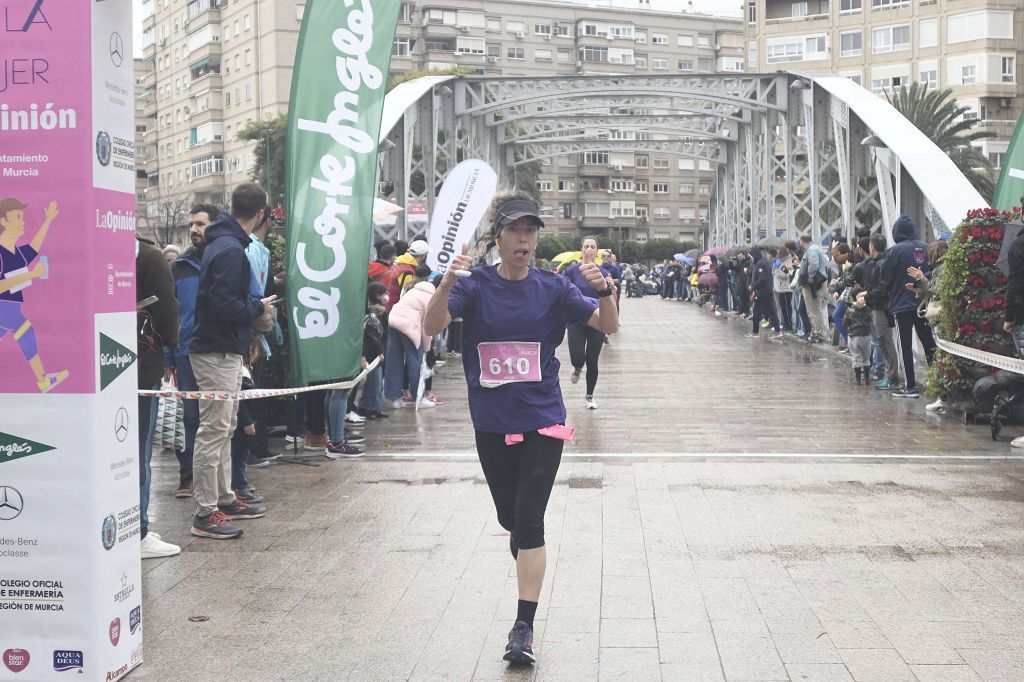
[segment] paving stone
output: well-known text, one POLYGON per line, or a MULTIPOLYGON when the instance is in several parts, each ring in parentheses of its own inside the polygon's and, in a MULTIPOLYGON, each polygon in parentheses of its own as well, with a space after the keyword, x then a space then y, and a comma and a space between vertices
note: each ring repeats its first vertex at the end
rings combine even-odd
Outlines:
POLYGON ((657 648, 600 648, 599 680, 661 680, 661 669, 659 661, 657 648))
POLYGON ((657 648, 659 643, 654 619, 623 619, 605 618, 600 621, 601 648, 657 648))
POLYGON ((786 670, 791 680, 796 681, 819 682, 842 682, 851 681, 854 679, 844 664, 814 664, 800 663, 798 664, 786 664, 786 670))
POLYGON ((787 664, 834 664, 843 662, 838 651, 826 633, 822 632, 818 634, 772 634, 773 641, 783 662, 787 664))
POLYGON ((914 674, 895 649, 839 649, 840 655, 854 679, 860 682, 884 682, 900 680, 916 680, 914 674))
POLYGON ((977 675, 972 668, 966 665, 911 665, 911 669, 920 682, 979 682, 982 678, 977 675))

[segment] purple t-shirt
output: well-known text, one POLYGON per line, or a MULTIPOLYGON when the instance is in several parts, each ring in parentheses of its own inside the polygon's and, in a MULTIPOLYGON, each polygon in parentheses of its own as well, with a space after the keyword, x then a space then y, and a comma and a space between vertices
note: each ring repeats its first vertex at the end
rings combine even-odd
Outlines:
MULTIPOLYGON (((15 274, 21 274, 36 257, 38 253, 29 245, 16 246, 13 253, 0 245, 0 280, 4 279, 15 274)), ((21 290, 14 292, 6 291, 0 294, 0 300, 23 302, 24 298, 21 290)))
MULTIPOLYGON (((592 298, 598 298, 598 292, 590 284, 586 278, 581 272, 579 263, 574 263, 565 270, 565 275, 572 283, 584 296, 592 298)), ((606 278, 610 276, 608 269, 603 265, 597 265, 606 278)), ((574 322, 571 326, 575 326, 574 322)))
POLYGON ((597 308, 597 302, 586 297, 565 278, 553 273, 532 268, 525 279, 516 281, 506 280, 497 273, 495 265, 472 268, 472 277, 460 279, 452 289, 448 305, 451 316, 463 318, 463 364, 468 386, 470 412, 475 430, 493 433, 524 433, 564 422, 566 417, 558 376, 560 365, 554 351, 562 341, 569 323, 585 323, 597 308), (541 381, 504 384, 494 388, 483 388, 480 383, 480 361, 477 345, 482 342, 514 342, 519 341, 540 342, 541 381))

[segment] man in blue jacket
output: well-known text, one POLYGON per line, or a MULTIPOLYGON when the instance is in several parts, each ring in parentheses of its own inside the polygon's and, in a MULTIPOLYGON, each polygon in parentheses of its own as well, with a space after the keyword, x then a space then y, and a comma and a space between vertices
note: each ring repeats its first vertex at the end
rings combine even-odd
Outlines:
MULTIPOLYGON (((186 351, 194 330, 195 324, 194 315, 202 257, 206 246, 205 229, 221 211, 216 206, 205 204, 196 204, 190 212, 189 233, 192 245, 171 264, 171 272, 179 305, 179 344, 165 349, 164 357, 165 373, 174 373, 178 389, 182 391, 194 391, 199 389, 186 351)), ((179 467, 179 484, 174 497, 185 498, 192 496, 193 460, 196 433, 199 425, 199 415, 198 400, 183 400, 185 435, 185 450, 176 451, 179 467)))
POLYGON ((889 295, 888 308, 894 318, 903 371, 906 381, 904 386, 891 394, 896 397, 917 399, 919 395, 914 369, 913 346, 913 334, 915 330, 923 345, 928 363, 932 362, 936 345, 931 328, 926 319, 917 315, 918 298, 912 289, 914 280, 906 271, 911 267, 918 268, 928 275, 931 269, 928 260, 926 243, 918 239, 917 229, 909 215, 900 215, 893 227, 893 238, 895 245, 886 251, 885 258, 881 263, 880 282, 889 295))
MULTIPOLYGON (((250 243, 250 235, 268 210, 266 192, 256 183, 242 183, 232 193, 231 213, 221 213, 205 232, 206 248, 203 254, 195 306, 195 329, 188 346, 188 353, 198 386, 203 391, 239 391, 243 376, 243 355, 248 352, 252 339, 251 325, 263 315, 274 311, 269 298, 261 299, 252 294, 252 270, 244 251, 250 243)), ((236 427, 238 402, 231 400, 201 400, 199 401, 200 425, 196 436, 193 469, 193 492, 197 505, 191 531, 194 536, 221 539, 236 538, 243 530, 228 523, 235 519, 259 518, 266 513, 265 508, 246 504, 236 498, 231 487, 231 438, 236 427)))

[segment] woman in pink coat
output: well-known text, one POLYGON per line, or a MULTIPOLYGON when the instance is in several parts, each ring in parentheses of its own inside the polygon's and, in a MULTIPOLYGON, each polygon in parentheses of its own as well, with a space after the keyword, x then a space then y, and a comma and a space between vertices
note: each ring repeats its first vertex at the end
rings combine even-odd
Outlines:
POLYGON ((384 393, 386 399, 392 401, 392 408, 402 408, 403 378, 407 378, 410 391, 415 404, 423 355, 430 344, 430 337, 423 334, 423 320, 427 305, 434 293, 435 287, 427 281, 430 271, 426 266, 419 266, 416 270, 416 277, 412 287, 406 291, 392 309, 389 315, 389 331, 385 357, 385 370, 384 393))

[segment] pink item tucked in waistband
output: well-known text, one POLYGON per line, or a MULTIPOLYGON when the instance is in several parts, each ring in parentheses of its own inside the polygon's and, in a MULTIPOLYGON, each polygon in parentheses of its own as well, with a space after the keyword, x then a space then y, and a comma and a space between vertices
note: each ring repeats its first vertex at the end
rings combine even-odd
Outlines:
MULTIPOLYGON (((551 426, 539 429, 538 433, 558 440, 571 441, 574 435, 575 429, 572 427, 559 424, 556 424, 551 426)), ((524 441, 524 434, 520 433, 518 434, 505 434, 505 442, 507 446, 515 445, 524 441)))

